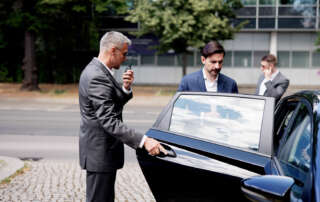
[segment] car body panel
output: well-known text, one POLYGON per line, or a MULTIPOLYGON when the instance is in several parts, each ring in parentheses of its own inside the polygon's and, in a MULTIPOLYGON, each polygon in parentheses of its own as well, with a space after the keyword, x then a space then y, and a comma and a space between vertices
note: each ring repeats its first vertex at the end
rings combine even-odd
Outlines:
POLYGON ((247 198, 251 199, 253 201, 274 201, 289 200, 289 193, 291 188, 294 183, 294 181, 292 178, 284 176, 270 175, 264 175, 262 176, 256 176, 243 180, 242 183, 241 188, 247 198), (269 185, 274 185, 272 186, 269 185))
MULTIPOLYGON (((319 156, 318 142, 319 132, 319 93, 311 92, 305 92, 284 98, 279 103, 274 109, 274 99, 269 97, 237 94, 185 92, 178 92, 160 114, 152 128, 147 132, 147 136, 157 139, 166 149, 170 155, 149 156, 144 150, 137 150, 137 159, 151 190, 157 201, 248 201, 241 189, 241 181, 258 175, 285 175, 289 172, 292 177, 299 176, 300 171, 295 166, 304 166, 303 162, 298 161, 291 165, 292 157, 288 156, 290 147, 286 145, 288 140, 296 141, 312 132, 312 156, 319 156), (299 119, 301 109, 304 113, 303 119, 299 119), (287 155, 289 164, 284 159, 287 155), (304 133, 298 133, 303 129, 304 133)), ((297 201, 301 198, 305 201, 319 201, 319 158, 312 158, 312 166, 308 160, 306 166, 301 168, 312 170, 301 177, 307 181, 299 185, 295 184, 288 190, 290 201, 297 201)), ((284 196, 277 196, 278 192, 272 192, 279 198, 285 200, 284 196)), ((295 143, 293 146, 296 150, 296 156, 299 148, 295 143)), ((263 183, 260 192, 265 185, 263 183)))
MULTIPOLYGON (((309 161, 310 167, 306 173, 304 178, 298 177, 302 175, 298 173, 303 171, 296 170, 295 165, 299 167, 302 162, 296 161, 298 162, 286 168, 291 168, 288 170, 284 170, 277 155, 275 154, 274 161, 278 170, 280 171, 279 175, 291 176, 295 179, 295 183, 292 188, 290 192, 290 201, 320 201, 319 194, 319 183, 320 185, 319 176, 319 172, 317 168, 319 164, 319 145, 318 141, 320 136, 319 129, 319 107, 320 91, 303 91, 283 98, 276 107, 275 116, 276 117, 280 114, 278 110, 285 107, 281 106, 286 102, 291 103, 297 102, 297 109, 303 105, 307 109, 311 124, 310 129, 310 146, 311 150, 309 155, 311 160, 309 161)), ((292 119, 296 118, 293 115, 292 119)), ((275 132, 274 136, 278 135, 275 132)), ((276 148, 275 151, 276 154, 276 148)))

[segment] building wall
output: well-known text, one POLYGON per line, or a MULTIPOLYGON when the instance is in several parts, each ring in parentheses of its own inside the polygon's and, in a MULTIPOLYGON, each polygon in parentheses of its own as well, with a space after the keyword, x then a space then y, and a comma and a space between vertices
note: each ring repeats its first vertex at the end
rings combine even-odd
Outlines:
MULTIPOLYGON (((240 85, 244 84, 255 85, 260 73, 260 61, 263 56, 267 54, 272 53, 278 57, 278 69, 287 76, 290 80, 291 85, 320 85, 320 52, 317 53, 315 44, 320 27, 320 0, 241 0, 244 7, 236 11, 236 19, 231 22, 235 25, 245 21, 249 22, 243 28, 240 33, 235 34, 234 39, 222 42, 226 50, 222 72, 236 80, 240 85)), ((179 84, 182 76, 181 61, 181 57, 172 51, 162 55, 158 55, 156 51, 149 48, 158 44, 156 37, 151 35, 147 35, 139 39, 132 37, 133 45, 131 49, 129 47, 129 59, 126 65, 132 62, 135 73, 135 82, 139 84, 179 84)), ((187 73, 196 71, 201 68, 200 51, 198 50, 190 49, 187 59, 188 68, 187 73)), ((127 30, 132 31, 138 29, 138 25, 130 26, 117 23, 123 29, 119 29, 119 31, 127 30)), ((116 73, 116 77, 120 80, 123 67, 116 73)), ((118 27, 108 27, 106 28, 112 30, 118 27)))
MULTIPOLYGON (((320 53, 316 51, 315 41, 317 37, 316 32, 279 32, 275 34, 277 38, 276 43, 279 70, 290 79, 290 85, 320 85, 320 53)), ((222 72, 236 80, 239 85, 255 85, 260 74, 260 61, 262 57, 270 52, 271 44, 271 32, 242 32, 235 35, 235 39, 222 42, 226 50, 226 55, 222 72)), ((182 77, 182 69, 179 62, 180 57, 176 55, 159 56, 155 55, 146 58, 152 58, 152 62, 146 62, 151 64, 143 64, 143 56, 138 56, 133 57, 134 63, 133 69, 135 72, 135 83, 140 84, 159 84, 163 85, 167 84, 174 85, 178 85, 182 77)), ((199 70, 201 66, 199 51, 194 50, 193 53, 188 55, 188 63, 187 74, 199 70)), ((124 67, 116 72, 116 77, 120 80, 124 67)))
MULTIPOLYGON (((182 72, 181 67, 134 67, 133 69, 135 73, 135 84, 140 84, 173 85, 177 85, 180 83, 182 76, 182 72)), ((279 70, 290 79, 290 85, 320 85, 320 69, 298 69, 284 68, 279 70)), ((258 68, 224 68, 221 72, 235 79, 238 85, 255 85, 261 72, 258 68)), ((121 75, 124 70, 124 66, 120 70, 116 71, 115 75, 119 82, 121 80, 121 75)), ((199 70, 199 68, 188 68, 186 73, 190 73, 199 70)))

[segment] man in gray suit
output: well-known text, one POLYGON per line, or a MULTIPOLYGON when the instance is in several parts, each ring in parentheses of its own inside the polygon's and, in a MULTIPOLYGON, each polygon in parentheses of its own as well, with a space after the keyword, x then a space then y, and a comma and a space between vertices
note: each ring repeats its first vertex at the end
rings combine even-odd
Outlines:
POLYGON ((261 69, 263 73, 259 78, 258 81, 256 89, 256 93, 257 95, 261 95, 269 97, 274 97, 275 99, 275 103, 277 103, 285 92, 289 85, 289 80, 276 68, 277 60, 276 56, 275 56, 271 54, 264 56, 261 60, 261 69))
POLYGON ((120 65, 125 61, 129 46, 131 42, 127 37, 118 32, 108 32, 101 38, 100 45, 100 49, 98 57, 93 59, 85 68, 81 74, 79 84, 79 100, 81 119, 79 136, 79 150, 80 164, 81 168, 86 170, 86 202, 114 201, 114 187, 117 169, 122 168, 124 163, 124 143, 135 149, 140 148, 146 149, 150 155, 158 155, 160 151, 166 154, 166 150, 161 146, 159 142, 140 133, 126 126, 122 121, 122 112, 124 106, 132 96, 131 85, 134 79, 134 74, 132 70, 126 71, 122 77, 124 86, 120 86, 113 76, 113 69, 119 69, 120 65))

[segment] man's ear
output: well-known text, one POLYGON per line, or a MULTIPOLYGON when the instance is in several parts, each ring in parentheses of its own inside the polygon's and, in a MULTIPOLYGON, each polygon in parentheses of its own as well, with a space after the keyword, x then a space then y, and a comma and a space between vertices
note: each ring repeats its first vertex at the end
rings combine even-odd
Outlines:
POLYGON ((275 64, 271 63, 269 63, 270 69, 274 70, 275 68, 275 64))
POLYGON ((116 49, 117 48, 113 47, 109 50, 112 55, 114 55, 116 53, 116 49))
POLYGON ((201 60, 202 64, 206 64, 205 63, 206 58, 203 56, 201 56, 201 60))

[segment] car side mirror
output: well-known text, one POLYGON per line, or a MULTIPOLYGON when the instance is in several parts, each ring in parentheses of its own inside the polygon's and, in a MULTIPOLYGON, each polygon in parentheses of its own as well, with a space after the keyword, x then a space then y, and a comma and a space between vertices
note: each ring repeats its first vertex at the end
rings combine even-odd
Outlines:
POLYGON ((256 176, 252 177, 242 180, 241 185, 241 190, 248 199, 252 201, 280 201, 289 201, 289 195, 291 188, 294 183, 294 179, 290 177, 282 176, 269 175, 265 175, 263 176, 256 176))

